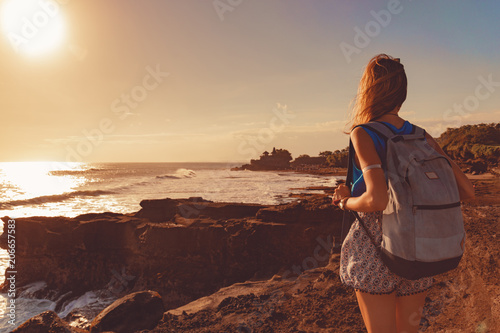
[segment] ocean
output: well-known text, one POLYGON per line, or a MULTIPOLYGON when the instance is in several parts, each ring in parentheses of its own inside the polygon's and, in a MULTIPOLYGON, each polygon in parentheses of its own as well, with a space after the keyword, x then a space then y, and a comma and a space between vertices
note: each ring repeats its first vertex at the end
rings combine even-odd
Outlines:
MULTIPOLYGON (((7 216, 12 219, 31 216, 63 216, 72 217, 87 213, 111 212, 124 213, 137 212, 140 208, 140 200, 150 199, 201 197, 205 199, 220 202, 234 202, 268 204, 278 204, 296 200, 288 195, 292 192, 308 192, 304 190, 291 190, 312 186, 335 186, 337 177, 277 171, 256 172, 248 171, 230 171, 231 167, 238 166, 243 163, 70 163, 48 162, 10 162, 0 164, 0 216, 7 216)), ((44 287, 44 281, 39 281, 22 289, 16 302, 16 326, 9 324, 6 309, 8 299, 6 294, 0 294, 0 332, 8 332, 29 318, 46 310, 55 310, 55 303, 49 300, 32 298, 34 293, 44 287)), ((81 309, 83 313, 90 308, 102 308, 115 300, 99 291, 92 291, 66 305, 58 314, 63 317, 72 310, 81 309)), ((0 252, 0 283, 4 281, 4 273, 8 263, 8 254, 3 248, 0 252)), ((4 229, 0 220, 0 230, 4 229)))

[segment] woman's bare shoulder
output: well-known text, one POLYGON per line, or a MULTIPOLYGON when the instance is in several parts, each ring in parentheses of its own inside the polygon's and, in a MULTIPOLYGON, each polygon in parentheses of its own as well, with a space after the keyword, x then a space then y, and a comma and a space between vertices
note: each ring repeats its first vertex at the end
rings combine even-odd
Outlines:
POLYGON ((352 141, 353 139, 353 143, 356 142, 363 142, 367 140, 370 140, 371 142, 371 138, 367 131, 362 127, 360 126, 353 129, 350 134, 352 141))

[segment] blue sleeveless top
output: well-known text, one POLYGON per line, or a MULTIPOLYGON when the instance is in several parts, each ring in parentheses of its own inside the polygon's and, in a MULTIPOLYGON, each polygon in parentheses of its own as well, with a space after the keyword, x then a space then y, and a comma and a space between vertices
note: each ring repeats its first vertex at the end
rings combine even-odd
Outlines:
MULTIPOLYGON (((351 195, 354 197, 358 197, 366 191, 366 185, 363 176, 362 172, 356 165, 353 160, 353 181, 351 189, 351 195)), ((386 154, 386 144, 383 138, 382 138, 376 133, 367 128, 362 127, 370 136, 374 142, 375 148, 381 160, 382 160, 386 154)), ((387 125, 397 134, 410 134, 413 129, 413 125, 406 120, 402 127, 398 129, 393 125, 384 121, 383 123, 387 125)), ((352 158, 354 159, 354 155, 352 158)))

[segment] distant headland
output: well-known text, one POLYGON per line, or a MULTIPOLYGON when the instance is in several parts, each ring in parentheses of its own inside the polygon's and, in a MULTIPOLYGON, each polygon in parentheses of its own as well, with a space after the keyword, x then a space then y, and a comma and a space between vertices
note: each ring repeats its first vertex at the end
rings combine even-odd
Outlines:
POLYGON ((259 159, 251 159, 249 164, 245 164, 240 167, 235 167, 230 170, 237 171, 241 170, 262 171, 279 170, 298 171, 327 174, 332 174, 339 173, 339 169, 343 169, 347 167, 347 162, 348 152, 347 148, 342 150, 336 150, 335 152, 327 151, 320 152, 318 156, 310 156, 305 154, 301 155, 294 159, 289 151, 285 149, 279 149, 273 148, 272 152, 264 151, 261 155, 259 159))
POLYGON ((489 124, 465 125, 458 128, 449 128, 436 140, 443 149, 465 172, 473 174, 482 174, 486 172, 491 172, 495 173, 495 168, 498 168, 500 160, 500 123, 493 123, 489 124))
MULTIPOLYGON (((482 174, 486 172, 496 172, 493 170, 499 166, 500 158, 500 123, 492 124, 465 125, 458 128, 449 128, 436 139, 446 153, 457 162, 464 172, 474 174, 482 174)), ((272 152, 264 151, 258 159, 251 159, 249 164, 245 164, 239 167, 232 168, 233 171, 243 170, 262 171, 283 170, 327 174, 341 174, 347 168, 348 156, 348 147, 341 150, 320 152, 317 156, 301 155, 294 159, 288 149, 279 149, 273 148, 272 152)))

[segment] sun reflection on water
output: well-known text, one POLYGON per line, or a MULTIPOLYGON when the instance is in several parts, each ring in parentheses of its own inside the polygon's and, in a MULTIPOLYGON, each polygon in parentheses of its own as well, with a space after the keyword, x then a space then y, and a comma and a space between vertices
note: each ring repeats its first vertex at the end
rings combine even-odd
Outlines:
POLYGON ((84 170, 88 167, 85 163, 69 163, 59 164, 52 162, 6 162, 0 164, 0 193, 2 197, 1 201, 5 202, 14 200, 66 193, 79 186, 83 185, 87 180, 83 177, 78 177, 74 175, 55 175, 50 172, 68 170, 69 171, 84 170))

